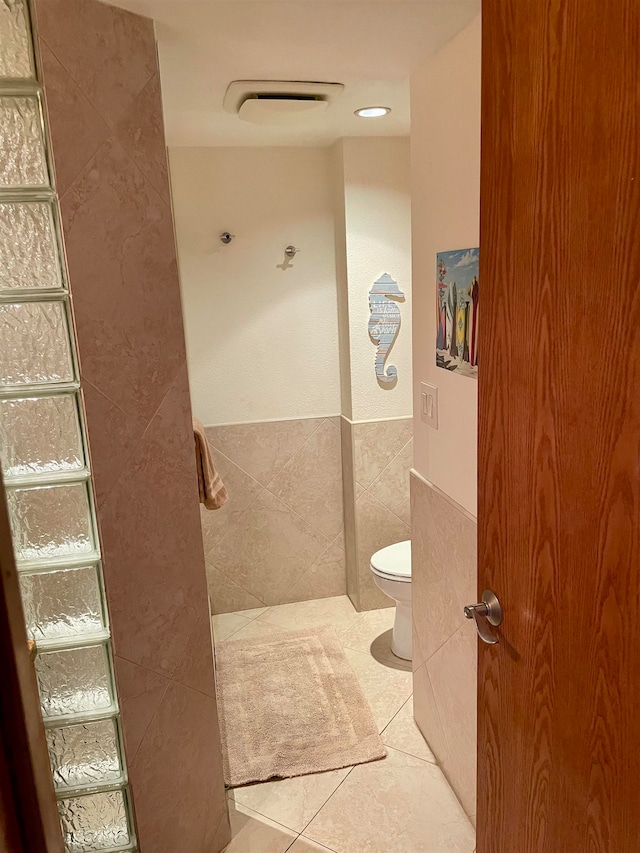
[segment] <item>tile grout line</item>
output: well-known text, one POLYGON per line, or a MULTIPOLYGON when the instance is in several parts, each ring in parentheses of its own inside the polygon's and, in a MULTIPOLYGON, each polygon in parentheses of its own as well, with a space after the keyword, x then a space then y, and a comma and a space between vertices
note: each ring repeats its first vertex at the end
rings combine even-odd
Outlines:
POLYGON ((371 489, 376 482, 377 482, 387 469, 404 450, 409 443, 413 441, 413 434, 398 450, 375 476, 372 481, 366 487, 357 477, 355 471, 355 439, 354 442, 354 482, 361 486, 363 489, 367 490, 371 489))
MULTIPOLYGON (((258 485, 262 492, 266 487, 259 480, 250 474, 228 455, 221 450, 207 437, 207 442, 214 453, 215 456, 221 456, 237 468, 254 483, 258 485)), ((205 437, 206 435, 206 427, 205 429, 205 437)))
MULTIPOLYGON (((292 592, 294 591, 298 584, 302 582, 306 576, 314 567, 327 553, 331 547, 336 546, 345 556, 345 562, 346 560, 346 550, 335 544, 341 535, 344 529, 344 525, 332 540, 328 542, 327 546, 303 573, 297 580, 292 588, 292 592)), ((283 602, 286 603, 299 603, 296 601, 294 602, 283 602)), ((346 573, 345 575, 345 587, 346 585, 346 573)), ((328 596, 329 599, 336 596, 328 596)), ((311 601, 315 599, 307 599, 311 601)))
MULTIPOLYGON (((289 607, 302 604, 306 604, 313 601, 329 601, 334 598, 346 598, 351 603, 346 594, 338 596, 332 596, 322 599, 309 599, 308 601, 296 602, 290 602, 282 604, 267 606, 267 611, 256 618, 256 621, 268 621, 262 617, 267 615, 268 611, 280 607, 289 607)), ((365 616, 368 611, 361 612, 355 611, 358 616, 358 619, 351 626, 340 633, 339 630, 332 625, 338 634, 340 639, 346 633, 356 626, 365 616)), ((283 627, 279 625, 275 625, 275 623, 268 623, 280 628, 283 627)), ((283 628, 282 630, 297 630, 295 629, 283 628)), ((331 624, 328 621, 322 624, 331 624)))
MULTIPOLYGON (((330 419, 325 416, 309 436, 305 439, 303 443, 275 473, 270 477, 269 482, 265 484, 252 475, 227 454, 220 450, 214 443, 207 439, 216 453, 219 453, 231 462, 253 481, 257 483, 261 486, 262 490, 251 503, 250 506, 259 498, 263 491, 268 491, 275 499, 279 501, 306 524, 330 543, 331 545, 340 534, 342 527, 334 537, 331 537, 321 531, 311 522, 306 519, 292 507, 281 497, 275 494, 270 488, 275 480, 284 470, 302 451, 309 441, 327 421, 330 425, 330 419)), ((226 536, 229 531, 223 535, 226 536)), ((310 566, 304 571, 306 572, 310 566)))
MULTIPOLYGON (((316 819, 346 781, 354 770, 356 766, 362 766, 360 765, 352 765, 347 773, 334 790, 327 798, 309 821, 305 825, 300 834, 302 836, 304 832, 308 829, 312 822, 316 819)), ((312 841, 315 841, 311 837, 307 837, 312 841)), ((374 762, 365 762, 369 764, 374 762)))
POLYGON ((375 501, 381 506, 389 512, 397 519, 404 525, 402 526, 409 528, 409 533, 411 533, 411 526, 394 511, 383 502, 374 495, 369 489, 365 489, 356 501, 356 504, 360 499, 366 493, 375 501))
POLYGON ((407 704, 411 700, 413 696, 413 691, 408 698, 398 710, 387 724, 380 734, 381 737, 404 708, 407 704))
MULTIPOLYGON (((328 537, 291 507, 281 498, 276 495, 267 487, 262 487, 261 491, 245 509, 224 534, 212 547, 205 555, 206 559, 213 552, 214 548, 222 542, 233 530, 249 510, 259 499, 263 495, 265 491, 267 492, 305 525, 312 530, 326 542, 328 548, 335 540, 328 537)), ((296 581, 296 584, 324 552, 325 548, 303 571, 296 581)), ((255 593, 245 590, 255 597, 261 600, 255 593)), ((335 537, 339 537, 342 528, 335 537)), ((241 586, 237 581, 233 581, 239 586, 241 586)), ((263 602, 267 606, 278 606, 276 605, 269 605, 263 602)))
MULTIPOLYGON (((245 474, 251 479, 256 482, 264 489, 269 489, 269 486, 273 481, 284 469, 289 463, 303 448, 309 440, 329 417, 320 417, 321 422, 304 440, 302 445, 288 458, 286 462, 271 475, 268 483, 264 483, 256 477, 248 472, 237 462, 217 447, 207 436, 207 440, 216 451, 220 453, 228 459, 245 474)), ((218 425, 222 427, 243 426, 243 423, 238 424, 234 424, 218 425)), ((302 420, 315 420, 315 418, 296 418, 286 422, 302 420)), ((214 429, 219 428, 215 425, 209 427, 205 426, 205 435, 207 429, 214 429)), ((282 421, 267 421, 257 423, 279 423, 282 421)))
MULTIPOLYGON (((367 490, 370 490, 380 479, 383 475, 393 463, 413 440, 413 436, 407 440, 407 441, 398 451, 392 458, 389 462, 375 478, 369 487, 367 487, 367 490)), ((407 473, 410 475, 411 465, 407 473)))

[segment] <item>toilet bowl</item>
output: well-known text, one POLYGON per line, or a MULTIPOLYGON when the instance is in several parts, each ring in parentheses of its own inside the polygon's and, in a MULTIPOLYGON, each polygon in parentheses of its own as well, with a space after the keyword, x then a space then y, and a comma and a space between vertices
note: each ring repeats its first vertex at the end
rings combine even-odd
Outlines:
POLYGON ((411 594, 411 540, 406 540, 378 550, 371 558, 371 570, 374 581, 380 590, 396 602, 396 608, 391 647, 392 652, 398 657, 407 660, 412 660, 412 617, 411 594))

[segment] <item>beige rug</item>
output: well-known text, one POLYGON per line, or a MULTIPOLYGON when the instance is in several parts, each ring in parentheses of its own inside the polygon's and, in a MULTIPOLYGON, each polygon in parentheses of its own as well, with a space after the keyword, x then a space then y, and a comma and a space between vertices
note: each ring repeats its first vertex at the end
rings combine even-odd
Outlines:
POLYGON ((346 767, 383 758, 386 753, 370 709, 333 628, 323 627, 316 630, 287 632, 270 639, 227 640, 216 645, 217 678, 225 781, 231 787, 278 777, 284 778, 346 767))

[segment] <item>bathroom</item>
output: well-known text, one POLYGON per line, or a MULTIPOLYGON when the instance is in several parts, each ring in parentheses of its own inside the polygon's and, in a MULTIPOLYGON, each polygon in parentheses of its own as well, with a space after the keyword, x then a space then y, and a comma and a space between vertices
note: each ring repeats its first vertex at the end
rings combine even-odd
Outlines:
MULTIPOLYGON (((36 306, 45 306, 55 333, 46 345, 69 348, 64 369, 53 358, 24 368, 19 359, 3 372, 3 465, 29 635, 37 643, 35 663, 60 814, 70 853, 98 850, 357 853, 361 850, 473 853, 475 846, 475 697, 462 683, 475 677, 476 634, 462 607, 475 600, 476 380, 435 367, 436 253, 478 246, 480 21, 478 3, 331 3, 331 28, 342 35, 328 53, 318 37, 327 9, 320 3, 132 3, 127 11, 90 0, 35 0, 32 11, 39 87, 30 58, 19 72, 2 70, 5 101, 20 97, 41 159, 7 175, 1 194, 10 238, 2 246, 11 275, 2 286, 7 327, 29 348, 36 306), (269 770, 235 786, 224 778, 225 712, 224 662, 236 641, 269 643, 290 631, 320 631, 328 625, 338 637, 340 658, 373 726, 373 755, 288 775, 269 770), (248 123, 224 109, 224 93, 232 81, 262 79, 338 80, 344 84, 322 115, 290 124, 248 123), (194 495, 192 412, 201 422, 228 499, 219 509, 198 508, 194 495), (23 204, 48 219, 47 256, 35 274, 15 251, 15 230, 36 256, 34 228, 14 212, 23 204), (74 434, 74 453, 51 444, 64 415, 74 434), (438 389, 439 423, 426 413, 423 383, 438 389), (393 550, 393 566, 373 555, 411 539, 413 552, 393 550), (372 118, 356 116, 357 109, 385 104, 391 112, 372 118), (48 143, 37 134, 41 98, 45 98, 48 143), (356 21, 363 34, 358 50, 347 49, 356 21), (432 133, 433 115, 447 115, 443 134, 432 133), (67 671, 83 686, 61 689, 67 671), (384 320, 390 341, 376 334, 384 320)), ((289 704, 309 700, 292 690, 289 704)))

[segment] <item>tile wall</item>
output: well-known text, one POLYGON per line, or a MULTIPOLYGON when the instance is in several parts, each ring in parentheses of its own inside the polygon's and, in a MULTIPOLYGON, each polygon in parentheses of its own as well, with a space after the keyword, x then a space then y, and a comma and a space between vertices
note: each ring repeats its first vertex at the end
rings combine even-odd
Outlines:
POLYGON ((414 713, 416 721, 470 819, 475 823, 476 793, 476 703, 477 641, 474 625, 463 617, 463 606, 477 600, 477 539, 476 520, 465 510, 433 486, 412 472, 411 479, 411 513, 413 521, 412 554, 414 713))
POLYGON ((379 549, 411 537, 409 479, 413 451, 412 418, 359 422, 353 422, 342 416, 341 422, 342 436, 347 562, 347 590, 354 605, 359 611, 375 609, 395 604, 375 586, 370 569, 370 556, 379 549))
POLYGON ((339 418, 327 417, 208 427, 206 431, 218 470, 229 492, 228 504, 218 510, 201 509, 207 576, 212 612, 221 613, 340 595, 346 592, 341 450, 339 418))
POLYGON ((218 853, 229 840, 229 828, 222 775, 209 614, 198 505, 186 357, 166 163, 159 78, 153 22, 94 0, 36 0, 37 30, 76 326, 107 596, 111 615, 115 670, 140 850, 163 853, 185 850, 218 853))
POLYGON ((370 556, 379 548, 410 537, 409 471, 412 463, 412 419, 354 423, 343 417, 327 417, 208 427, 206 431, 218 469, 229 491, 228 503, 218 511, 200 509, 211 607, 215 614, 340 595, 348 592, 357 610, 369 610, 393 604, 371 581, 370 556))

